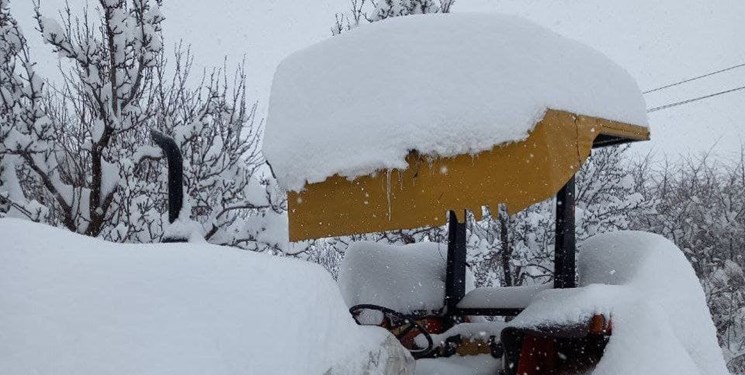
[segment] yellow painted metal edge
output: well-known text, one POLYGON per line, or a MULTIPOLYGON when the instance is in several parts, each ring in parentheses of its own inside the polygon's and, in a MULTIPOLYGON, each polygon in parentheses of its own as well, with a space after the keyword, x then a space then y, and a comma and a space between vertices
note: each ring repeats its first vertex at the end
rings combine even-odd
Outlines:
POLYGON ((605 135, 617 137, 633 141, 644 141, 650 139, 650 133, 649 128, 642 126, 629 124, 616 121, 581 115, 577 115, 578 121, 587 122, 595 124, 599 124, 600 128, 601 128, 600 133, 605 135))
POLYGON ((322 182, 306 185, 302 192, 288 192, 289 230, 291 241, 393 230, 437 226, 445 224, 445 214, 450 208, 460 213, 465 208, 480 216, 482 206, 495 206, 503 202, 511 213, 518 212, 533 204, 552 197, 579 169, 590 154, 593 142, 598 135, 603 134, 631 140, 649 140, 649 130, 644 127, 549 109, 524 141, 501 145, 475 155, 463 155, 447 158, 433 158, 413 152, 407 158, 409 167, 404 170, 381 171, 375 175, 359 177, 353 180, 336 175, 322 182))

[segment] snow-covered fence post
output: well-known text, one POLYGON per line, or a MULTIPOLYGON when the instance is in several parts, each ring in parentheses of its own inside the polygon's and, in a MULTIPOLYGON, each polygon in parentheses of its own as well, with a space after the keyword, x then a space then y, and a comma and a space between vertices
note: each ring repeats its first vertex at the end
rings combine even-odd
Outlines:
MULTIPOLYGON (((151 130, 151 136, 153 140, 162 150, 167 159, 168 167, 168 199, 169 223, 172 224, 178 219, 183 205, 183 158, 181 152, 173 138, 169 137, 162 133, 156 130, 151 130)), ((187 238, 178 238, 164 237, 162 242, 186 242, 187 238)))

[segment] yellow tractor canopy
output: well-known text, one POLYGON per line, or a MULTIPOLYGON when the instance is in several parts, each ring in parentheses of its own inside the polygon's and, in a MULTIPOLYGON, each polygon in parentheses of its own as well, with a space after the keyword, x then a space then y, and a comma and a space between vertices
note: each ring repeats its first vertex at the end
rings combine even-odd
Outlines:
POLYGON ((307 184, 301 192, 290 191, 288 196, 289 220, 289 235, 291 241, 392 230, 439 226, 445 223, 447 210, 470 210, 479 218, 482 206, 494 207, 504 203, 510 213, 516 213, 533 204, 553 197, 578 170, 589 156, 592 148, 649 139, 649 131, 647 127, 549 109, 524 140, 495 146, 490 150, 471 155, 464 154, 453 157, 440 157, 412 152, 407 157, 408 167, 403 170, 380 171, 375 174, 356 178, 351 180, 336 174, 319 183, 307 184))

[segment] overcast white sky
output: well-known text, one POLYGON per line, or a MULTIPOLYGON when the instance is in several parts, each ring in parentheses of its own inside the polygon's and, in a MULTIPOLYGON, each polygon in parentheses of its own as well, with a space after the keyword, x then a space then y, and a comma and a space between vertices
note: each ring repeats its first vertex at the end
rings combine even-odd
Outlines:
MULTIPOLYGON (((457 0, 452 11, 498 12, 522 15, 559 33, 595 47, 625 67, 638 81, 643 90, 745 62, 745 0, 457 0)), ((181 39, 192 45, 198 66, 222 65, 225 54, 233 64, 246 55, 250 84, 256 97, 265 108, 274 68, 285 55, 329 36, 335 13, 348 9, 348 0, 165 0, 165 36, 169 45, 181 39)), ((633 147, 639 152, 676 153, 701 152, 715 147, 719 153, 734 155, 745 140, 745 90, 650 114, 654 141, 633 147)), ((649 108, 745 85, 745 67, 730 72, 646 96, 649 108)), ((41 72, 53 75, 56 68, 56 58, 48 53, 36 34, 29 36, 41 72)), ((31 0, 12 0, 11 8, 27 34, 32 34, 33 26, 31 0)), ((42 10, 50 16, 63 6, 65 0, 42 0, 42 10)), ((74 8, 79 8, 86 0, 69 0, 74 8)), ((91 6, 98 2, 89 0, 91 6)))

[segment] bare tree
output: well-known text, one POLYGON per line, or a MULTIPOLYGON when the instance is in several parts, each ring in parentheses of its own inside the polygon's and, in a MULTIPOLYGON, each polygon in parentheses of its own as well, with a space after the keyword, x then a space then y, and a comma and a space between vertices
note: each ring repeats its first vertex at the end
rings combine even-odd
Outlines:
MULTIPOLYGON (((34 181, 53 193, 52 197, 61 208, 70 209, 72 203, 66 197, 58 192, 58 187, 64 186, 56 169, 57 150, 47 146, 56 133, 46 113, 43 94, 44 82, 35 72, 26 41, 15 20, 9 13, 9 0, 0 0, 0 150, 2 174, 0 180, 3 190, 0 194, 0 202, 4 207, 5 212, 12 210, 31 219, 41 220, 47 217, 48 212, 38 200, 28 199, 20 188, 17 173, 28 174, 31 170, 38 179, 34 181)), ((72 218, 68 216, 63 221, 69 228, 75 227, 72 218)))
POLYGON ((177 47, 173 61, 169 63, 163 51, 161 2, 149 0, 100 0, 95 18, 86 8, 80 17, 74 17, 69 5, 61 12, 61 23, 42 15, 37 2, 36 17, 42 37, 62 58, 60 65, 61 85, 47 85, 35 74, 27 45, 7 9, 7 0, 3 0, 1 46, 5 52, 0 62, 2 103, 2 141, 0 148, 4 193, 0 193, 0 206, 33 220, 64 226, 74 231, 115 241, 149 242, 158 240, 163 235, 166 190, 160 151, 151 145, 149 130, 157 129, 175 138, 185 156, 186 216, 194 219, 196 232, 210 242, 259 250, 281 251, 282 239, 266 238, 267 221, 280 220, 285 206, 259 152, 261 120, 257 118, 256 103, 248 101, 244 63, 231 75, 226 67, 211 70, 194 82, 191 77, 192 58, 187 48, 177 47))
MULTIPOLYGON (((163 19, 158 9, 159 3, 137 0, 131 2, 100 0, 102 18, 97 25, 86 14, 82 20, 72 17, 69 6, 64 10, 65 17, 62 25, 42 15, 36 2, 36 18, 45 42, 53 46, 54 51, 65 59, 70 68, 61 72, 65 83, 54 99, 43 101, 43 82, 33 71, 33 66, 24 40, 15 58, 25 67, 25 75, 21 76, 23 94, 14 96, 16 103, 23 102, 30 108, 21 119, 14 121, 13 130, 25 136, 21 141, 9 142, 13 137, 6 137, 5 152, 20 157, 28 168, 33 171, 55 201, 60 220, 68 229, 93 236, 98 236, 111 215, 115 192, 119 186, 118 173, 122 148, 111 147, 125 134, 134 130, 153 116, 147 104, 152 75, 162 48, 160 25, 163 19)), ((14 103, 4 101, 7 108, 14 103)))

